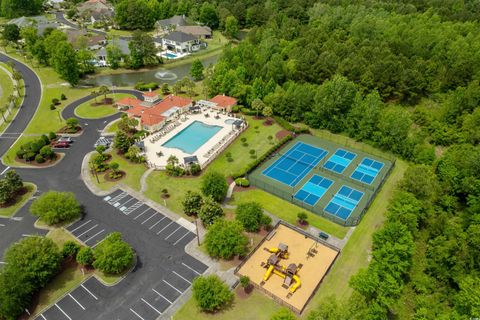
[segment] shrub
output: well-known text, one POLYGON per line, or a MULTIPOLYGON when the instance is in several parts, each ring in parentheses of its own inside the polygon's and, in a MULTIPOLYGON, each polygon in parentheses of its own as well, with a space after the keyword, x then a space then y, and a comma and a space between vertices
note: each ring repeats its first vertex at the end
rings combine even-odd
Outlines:
POLYGON ((211 196, 215 201, 219 202, 223 201, 227 194, 228 188, 227 180, 224 175, 218 172, 212 171, 205 174, 202 179, 201 188, 202 193, 206 196, 211 196))
POLYGON ((310 130, 307 128, 299 128, 292 125, 287 121, 284 119, 283 118, 274 116, 275 121, 286 130, 297 134, 306 133, 310 133, 310 130))
POLYGON ((249 187, 250 185, 249 180, 245 178, 238 178, 236 179, 235 180, 235 184, 238 186, 245 187, 249 187))
POLYGON ((211 196, 207 196, 203 201, 202 205, 198 213, 199 218, 200 218, 205 226, 208 226, 212 224, 218 219, 224 216, 224 213, 222 207, 216 202, 214 200, 211 196))
POLYGON ((234 113, 238 113, 240 109, 241 108, 237 105, 233 105, 235 106, 232 106, 231 112, 234 113))
POLYGON ((208 276, 201 276, 196 278, 193 282, 192 287, 193 295, 196 301, 198 307, 203 311, 213 312, 214 311, 218 311, 227 306, 232 302, 234 297, 233 294, 225 283, 223 283, 219 277, 215 275, 208 276))
POLYGON ((76 257, 77 254, 81 247, 80 245, 73 241, 68 241, 64 243, 62 251, 62 255, 64 258, 71 257, 76 257))
POLYGON ((68 118, 66 121, 67 128, 72 131, 77 129, 77 128, 79 124, 79 120, 77 118, 71 117, 72 118, 68 118))
POLYGON ((278 311, 274 313, 270 319, 271 320, 295 320, 297 319, 295 315, 288 309, 284 307, 283 307, 278 310, 278 311))
POLYGON ((52 99, 52 104, 54 105, 58 105, 60 103, 59 99, 55 98, 52 99))
POLYGON ((246 289, 250 287, 250 278, 247 276, 241 276, 240 279, 240 283, 243 288, 246 289))
POLYGON ((41 148, 39 155, 46 159, 53 159, 55 158, 55 154, 50 146, 47 145, 41 148))
POLYGON ((238 205, 235 212, 236 214, 236 220, 240 222, 246 231, 253 232, 257 232, 263 224, 265 220, 263 211, 262 207, 259 203, 255 202, 245 202, 247 203, 242 203, 238 205))
POLYGON ((93 250, 89 247, 81 247, 76 256, 76 261, 80 264, 84 266, 91 266, 94 262, 94 254, 93 250))
POLYGON ((241 224, 237 221, 230 221, 222 219, 218 219, 209 228, 205 237, 205 241, 206 249, 209 255, 215 258, 231 259, 235 255, 243 256, 247 251, 248 239, 243 233, 244 230, 241 224))
POLYGON ((56 109, 55 105, 51 104, 50 106, 50 110, 55 110, 56 109))
POLYGON ((57 137, 56 133, 54 132, 50 132, 48 135, 49 139, 52 140, 56 139, 57 137))
POLYGON ((255 116, 257 114, 256 111, 250 109, 245 107, 243 107, 242 106, 241 111, 244 115, 253 116, 255 116))
POLYGON ((304 224, 308 223, 307 221, 308 217, 307 213, 306 213, 302 211, 297 214, 297 216, 299 223, 304 224))
POLYGON ((62 100, 66 100, 67 99, 66 95, 62 93, 60 99, 62 100))
POLYGON ((93 262, 93 266, 98 269, 107 274, 118 274, 126 270, 133 262, 134 256, 133 249, 125 242, 121 238, 121 234, 118 232, 113 232, 106 237, 95 249, 94 254, 95 261, 93 262))
POLYGON ((199 164, 195 163, 190 165, 190 173, 193 175, 197 175, 201 172, 201 168, 199 164))
POLYGON ((30 208, 30 212, 35 216, 39 217, 44 222, 50 225, 72 220, 78 218, 81 213, 81 208, 73 193, 69 192, 60 192, 50 191, 43 194, 33 202, 30 208))
POLYGON ((188 215, 193 215, 198 214, 201 208, 203 200, 201 195, 199 193, 192 191, 188 190, 186 193, 184 198, 182 202, 183 208, 184 213, 188 215))
POLYGON ((159 87, 158 83, 154 82, 148 83, 141 82, 137 82, 134 87, 136 90, 143 91, 155 90, 156 89, 159 87))
POLYGON ((45 160, 43 156, 39 154, 38 153, 35 157, 35 161, 40 164, 45 162, 45 160))

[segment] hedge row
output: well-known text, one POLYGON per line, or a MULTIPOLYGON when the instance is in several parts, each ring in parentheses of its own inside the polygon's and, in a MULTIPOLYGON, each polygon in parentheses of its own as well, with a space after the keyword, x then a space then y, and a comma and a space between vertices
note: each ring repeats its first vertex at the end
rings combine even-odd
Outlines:
POLYGON ((234 180, 238 178, 243 177, 254 170, 256 168, 281 147, 293 139, 293 137, 289 135, 280 140, 277 144, 273 146, 266 152, 260 156, 255 160, 247 165, 242 171, 235 173, 232 174, 232 177, 234 180))
POLYGON ((309 129, 304 127, 305 128, 294 127, 296 126, 294 126, 284 119, 280 117, 276 116, 274 116, 275 121, 286 130, 292 132, 296 133, 294 134, 310 133, 309 129))
POLYGON ((137 82, 134 87, 137 90, 142 91, 155 90, 160 87, 159 86, 158 83, 154 82, 148 83, 141 82, 137 82))

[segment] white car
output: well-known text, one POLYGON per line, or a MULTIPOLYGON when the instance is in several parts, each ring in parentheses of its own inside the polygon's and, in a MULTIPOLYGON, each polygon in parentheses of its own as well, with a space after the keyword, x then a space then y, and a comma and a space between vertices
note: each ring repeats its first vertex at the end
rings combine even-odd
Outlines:
POLYGON ((63 136, 61 137, 56 141, 59 142, 65 142, 69 143, 69 144, 73 142, 73 139, 71 137, 63 136))

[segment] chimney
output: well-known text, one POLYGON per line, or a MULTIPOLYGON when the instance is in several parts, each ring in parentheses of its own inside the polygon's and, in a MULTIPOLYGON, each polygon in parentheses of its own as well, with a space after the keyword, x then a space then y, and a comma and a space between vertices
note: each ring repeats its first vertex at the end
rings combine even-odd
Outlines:
POLYGON ((149 92, 152 92, 152 90, 153 89, 149 88, 149 92))
POLYGON ((223 93, 223 96, 225 96, 225 93, 223 93))

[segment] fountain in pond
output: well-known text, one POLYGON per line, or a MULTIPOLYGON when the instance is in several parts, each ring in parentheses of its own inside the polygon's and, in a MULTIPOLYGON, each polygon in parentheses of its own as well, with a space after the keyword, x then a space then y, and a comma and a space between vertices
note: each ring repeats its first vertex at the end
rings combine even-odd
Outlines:
POLYGON ((166 70, 162 70, 155 73, 155 78, 160 79, 158 80, 172 81, 177 79, 178 78, 176 74, 170 71, 166 70))

